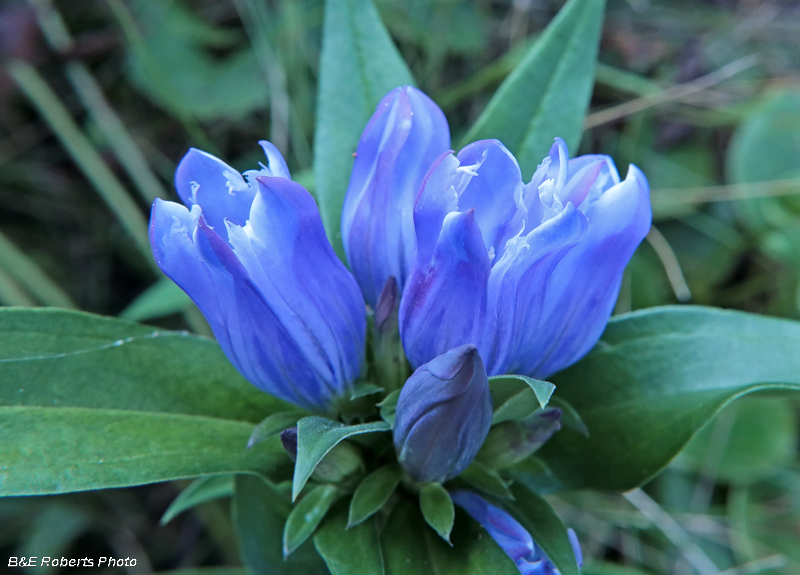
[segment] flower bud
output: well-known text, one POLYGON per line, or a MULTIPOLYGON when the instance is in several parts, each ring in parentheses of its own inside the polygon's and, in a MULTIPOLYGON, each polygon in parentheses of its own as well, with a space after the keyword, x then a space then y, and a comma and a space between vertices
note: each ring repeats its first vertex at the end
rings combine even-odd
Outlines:
POLYGON ((414 480, 420 482, 443 482, 460 474, 475 457, 487 435, 491 423, 492 405, 485 368, 475 345, 467 344, 448 351, 418 368, 406 382, 398 399, 394 429, 394 444, 398 459, 406 473, 414 480))
POLYGON ((546 408, 538 411, 522 421, 511 421, 505 422, 492 428, 477 457, 479 461, 493 468, 500 469, 509 467, 531 455, 547 442, 553 434, 561 428, 561 421, 562 411, 558 408, 546 408))

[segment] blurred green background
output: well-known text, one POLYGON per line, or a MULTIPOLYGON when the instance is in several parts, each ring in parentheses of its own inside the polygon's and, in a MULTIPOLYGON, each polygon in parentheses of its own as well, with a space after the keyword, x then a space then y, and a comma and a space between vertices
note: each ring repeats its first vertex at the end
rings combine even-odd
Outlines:
MULTIPOLYGON (((319 0, 3 0, 0 11, 0 304, 70 307, 207 333, 207 326, 185 297, 155 271, 146 240, 147 210, 154 197, 174 198, 171 173, 189 146, 203 148, 241 169, 255 168, 262 155, 256 140, 269 139, 282 150, 295 178, 314 192, 311 158, 323 1, 319 0)), ((650 179, 656 227, 629 264, 616 312, 688 302, 800 319, 800 7, 795 0, 609 0, 593 99, 579 153, 609 153, 621 168, 635 162, 650 179)), ((747 574, 800 572, 800 474, 796 402, 764 396, 736 402, 705 429, 667 470, 645 488, 622 497, 589 493, 562 495, 552 500, 564 520, 578 531, 587 559, 587 575, 653 573, 747 574)), ((44 498, 0 500, 0 572, 35 574, 36 569, 4 569, 7 556, 137 557, 136 573, 239 564, 226 502, 208 503, 162 527, 157 521, 181 486, 167 485, 44 498)), ((454 143, 467 131, 503 79, 563 3, 559 0, 376 0, 379 11, 418 82, 448 115, 454 143)))

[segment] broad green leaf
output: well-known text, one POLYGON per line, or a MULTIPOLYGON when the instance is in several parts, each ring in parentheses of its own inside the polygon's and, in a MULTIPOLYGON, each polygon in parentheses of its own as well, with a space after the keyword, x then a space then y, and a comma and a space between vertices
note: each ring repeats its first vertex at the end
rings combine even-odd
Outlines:
POLYGON ((450 536, 455 518, 454 505, 447 490, 440 483, 431 483, 426 485, 420 490, 419 499, 421 511, 426 522, 446 541, 450 544, 450 536))
POLYGON ((490 391, 494 408, 492 423, 494 425, 507 421, 525 419, 539 409, 546 407, 555 388, 552 383, 547 382, 520 375, 490 376, 489 381, 490 391))
POLYGON ((294 507, 288 517, 283 532, 283 553, 286 558, 292 553, 312 535, 338 497, 338 489, 332 485, 317 485, 306 494, 294 507))
POLYGON ((354 493, 349 507, 348 528, 358 525, 378 511, 384 506, 396 489, 402 478, 402 470, 398 464, 394 463, 384 466, 371 473, 359 484, 354 493))
POLYGON ((505 508, 523 525, 536 543, 559 570, 562 575, 579 575, 579 570, 570 541, 568 537, 566 528, 548 502, 538 494, 521 485, 514 485, 511 489, 515 499, 513 503, 504 503, 505 508))
POLYGON ((698 433, 676 459, 677 466, 711 474, 719 481, 741 484, 753 483, 772 474, 795 459, 798 427, 794 407, 786 400, 769 398, 748 398, 734 403, 698 433))
POLYGON ((367 433, 387 431, 391 428, 387 423, 382 421, 350 426, 321 417, 315 416, 309 416, 298 421, 298 451, 294 474, 292 493, 292 500, 296 499, 316 467, 326 454, 340 442, 350 436, 367 433))
POLYGON ((556 407, 562 410, 561 422, 563 426, 578 432, 587 437, 591 434, 579 414, 571 404, 558 396, 554 396, 550 398, 549 405, 552 407, 556 407))
POLYGON ((507 484, 497 472, 491 469, 479 461, 473 461, 459 477, 474 487, 490 495, 500 498, 513 498, 507 484))
POLYGON ((559 432, 537 453, 551 469, 553 477, 542 477, 540 482, 532 482, 529 476, 526 483, 548 490, 584 488, 625 491, 642 484, 666 466, 698 431, 725 406, 739 396, 763 389, 800 390, 800 323, 739 312, 692 306, 674 307, 669 306, 641 311, 612 319, 596 348, 582 360, 554 377, 560 396, 571 403, 580 414, 592 435, 588 438, 572 433, 559 432))
POLYGON ((0 309, 0 405, 21 406, 96 408, 197 415, 257 423, 269 414, 290 408, 285 403, 257 389, 242 378, 228 361, 215 341, 183 332, 161 330, 121 320, 85 313, 51 309, 7 309, 0 309))
POLYGON ((190 415, 63 407, 0 407, 0 496, 50 494, 136 485, 220 473, 260 473, 275 477, 288 477, 291 470, 290 461, 277 440, 265 443, 249 451, 244 447, 252 426, 248 423, 190 415))
POLYGON ((326 0, 317 103, 317 123, 314 141, 314 170, 319 208, 328 236, 338 253, 342 254, 340 229, 341 211, 353 164, 353 157, 361 134, 381 98, 397 86, 414 84, 414 80, 383 24, 371 0, 326 0))
POLYGON ((454 528, 451 535, 452 547, 448 546, 434 531, 427 526, 416 503, 404 498, 397 505, 390 516, 381 537, 386 575, 416 575, 425 574, 452 575, 519 575, 519 571, 514 563, 477 522, 461 511, 457 512, 454 528))
POLYGON ((162 317, 181 312, 191 306, 192 302, 188 295, 170 279, 164 276, 135 298, 133 302, 120 313, 120 317, 136 321, 143 321, 162 317))
POLYGON ((381 545, 375 520, 363 522, 353 527, 348 526, 348 514, 346 502, 340 502, 328 515, 314 535, 313 539, 315 547, 325 561, 332 575, 384 575, 381 545))
POLYGON ((524 178, 530 178, 536 167, 547 154, 556 136, 563 138, 572 152, 576 152, 580 142, 584 116, 592 94, 597 54, 605 0, 569 0, 509 76, 505 80, 474 125, 462 141, 462 145, 481 139, 498 138, 515 155, 520 165, 524 178))
POLYGON ((289 501, 266 482, 255 476, 237 475, 236 480, 236 490, 232 510, 233 518, 239 537, 243 562, 249 569, 252 574, 265 575, 322 575, 326 573, 324 563, 314 549, 310 542, 302 546, 288 558, 284 559, 282 549, 282 534, 285 522, 291 508, 289 501))
POLYGON ((234 491, 234 479, 232 475, 211 475, 197 479, 180 493, 170 505, 161 518, 160 524, 165 525, 180 513, 205 502, 232 496, 234 491))
POLYGON ((286 411, 272 414, 259 423, 253 431, 247 445, 249 448, 271 437, 280 433, 287 428, 294 427, 299 419, 303 417, 305 413, 297 411, 286 411))

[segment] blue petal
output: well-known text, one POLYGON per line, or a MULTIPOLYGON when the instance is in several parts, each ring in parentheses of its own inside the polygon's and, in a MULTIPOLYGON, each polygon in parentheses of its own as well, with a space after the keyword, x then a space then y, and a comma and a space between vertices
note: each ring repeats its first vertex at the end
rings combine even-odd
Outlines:
POLYGON ((518 163, 511 153, 498 140, 484 140, 470 144, 460 151, 457 157, 461 165, 460 170, 474 172, 474 176, 469 180, 458 198, 458 207, 461 212, 474 207, 476 213, 476 219, 483 235, 487 250, 499 258, 507 241, 520 232, 526 213, 522 203, 523 184, 518 163))
POLYGON ((486 338, 481 346, 482 354, 486 359, 488 373, 494 375, 509 373, 528 373, 539 357, 529 346, 536 333, 545 328, 541 327, 541 316, 552 273, 556 266, 586 234, 589 224, 587 218, 570 203, 562 212, 534 229, 526 237, 518 237, 511 240, 502 259, 493 268, 489 283, 489 308, 493 328, 484 330, 486 338))
POLYGON ((545 378, 575 362, 589 351, 599 338, 613 310, 625 267, 636 248, 649 231, 652 217, 647 180, 639 169, 632 165, 626 180, 606 191, 595 200, 581 207, 590 221, 588 233, 558 264, 551 275, 542 315, 541 329, 530 340, 530 347, 539 359, 527 373, 535 377, 545 378))
POLYGON ((486 372, 476 347, 464 344, 445 353, 417 369, 407 381, 399 395, 393 433, 394 443, 398 458, 406 473, 418 482, 443 482, 458 475, 471 463, 484 441, 491 425, 492 407, 486 372))
POLYGON ((226 230, 224 223, 226 219, 238 225, 244 225, 248 217, 251 204, 255 193, 239 172, 217 158, 205 152, 192 148, 181 160, 175 174, 175 185, 179 195, 186 206, 198 205, 202 208, 204 216, 209 225, 224 238, 226 230))
POLYGON ((486 310, 486 292, 490 269, 489 257, 474 215, 474 209, 467 212, 452 212, 444 218, 438 240, 429 261, 418 261, 404 291, 399 312, 401 336, 406 354, 412 366, 417 367, 439 355, 459 345, 478 342, 486 310))
POLYGON ((443 113, 432 100, 414 87, 405 86, 395 89, 382 99, 361 137, 342 213, 342 239, 347 258, 368 303, 374 307, 380 291, 389 277, 395 276, 402 290, 410 270, 416 243, 413 218, 413 209, 419 187, 431 163, 449 147, 449 128, 443 113))
POLYGON ((326 238, 319 213, 313 199, 303 187, 287 179, 258 177, 259 190, 254 200, 248 223, 244 227, 228 224, 229 236, 234 255, 243 266, 254 287, 302 351, 306 360, 324 382, 331 386, 331 395, 342 395, 359 375, 363 358, 366 323, 363 300, 355 280, 336 256, 326 238))

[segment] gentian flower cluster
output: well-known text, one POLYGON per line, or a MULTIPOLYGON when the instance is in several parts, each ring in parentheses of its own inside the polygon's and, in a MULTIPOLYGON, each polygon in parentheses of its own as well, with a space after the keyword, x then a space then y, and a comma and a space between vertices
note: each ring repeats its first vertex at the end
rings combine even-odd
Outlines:
MULTIPOLYGON (((179 165, 174 182, 183 204, 155 200, 149 233, 154 256, 162 270, 190 295, 205 316, 226 355, 243 376, 260 389, 311 412, 335 417, 350 399, 357 380, 377 374, 387 391, 401 386, 393 429, 394 448, 406 475, 417 483, 445 482, 459 475, 476 458, 507 466, 530 455, 560 427, 560 410, 545 410, 526 421, 496 428, 482 452, 493 418, 488 376, 509 373, 545 378, 580 359, 597 342, 612 311, 626 263, 651 226, 647 179, 633 166, 623 181, 607 156, 569 157, 565 143, 558 139, 527 184, 514 157, 498 140, 471 143, 456 155, 449 150, 449 129, 443 113, 428 97, 412 87, 400 87, 385 96, 361 136, 342 214, 342 239, 350 270, 338 259, 327 239, 313 196, 293 180, 277 148, 261 141, 268 162, 243 175, 210 154, 191 149, 179 165), (365 367, 368 308, 374 309, 373 354, 377 361, 410 366, 415 370, 405 383, 406 368, 384 371, 365 367), (491 445, 508 445, 503 455, 486 452, 491 445)), ((466 491, 453 492, 452 500, 478 521, 526 574, 558 573, 522 526, 503 510, 466 491)), ((296 450, 297 434, 292 428, 281 436, 289 452, 296 450)))

